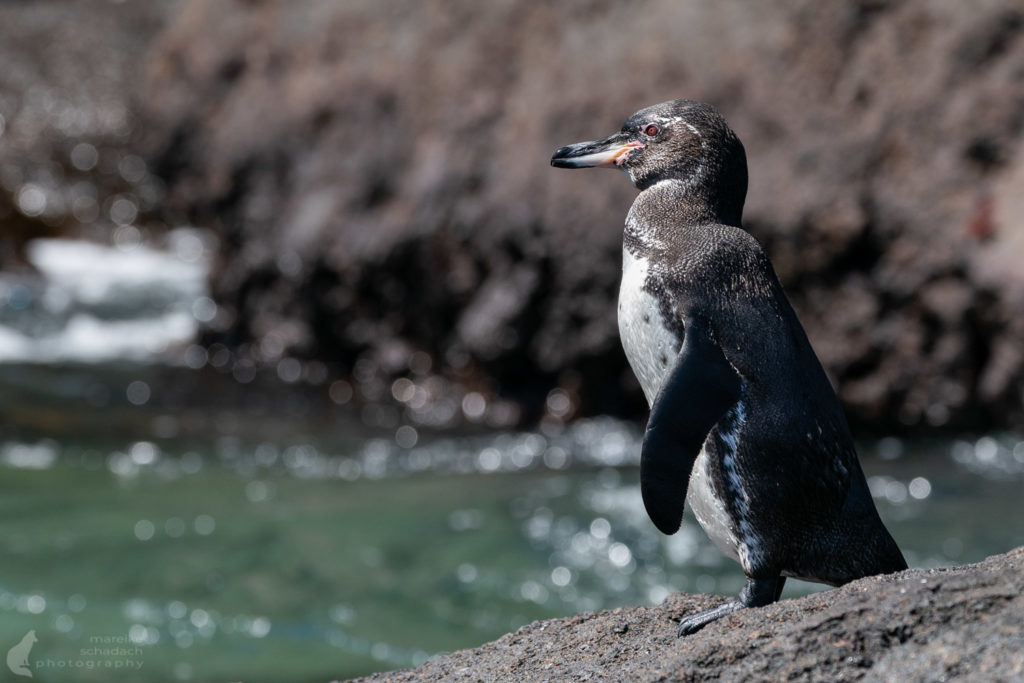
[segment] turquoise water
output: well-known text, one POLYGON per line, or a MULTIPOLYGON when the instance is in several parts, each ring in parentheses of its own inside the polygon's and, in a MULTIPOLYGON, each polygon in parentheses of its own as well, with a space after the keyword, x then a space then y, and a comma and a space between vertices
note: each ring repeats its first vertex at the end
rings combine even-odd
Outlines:
MULTIPOLYGON (((689 517, 679 535, 664 538, 646 521, 637 486, 638 425, 603 418, 519 433, 481 428, 435 432, 408 424, 401 412, 368 428, 366 411, 332 403, 326 385, 285 383, 269 377, 241 383, 215 372, 142 365, 0 365, 0 534, 5 552, 0 584, 0 642, 11 648, 35 630, 28 663, 37 681, 322 681, 418 664, 432 655, 489 641, 531 620, 623 605, 656 604, 671 590, 735 593, 743 581, 737 566, 717 553, 689 517)), ((1007 435, 911 443, 890 439, 862 444, 861 453, 879 509, 913 566, 970 562, 1024 543, 1024 507, 1018 505, 1024 469, 1024 446, 1007 435)), ((791 581, 787 596, 818 588, 791 581)))

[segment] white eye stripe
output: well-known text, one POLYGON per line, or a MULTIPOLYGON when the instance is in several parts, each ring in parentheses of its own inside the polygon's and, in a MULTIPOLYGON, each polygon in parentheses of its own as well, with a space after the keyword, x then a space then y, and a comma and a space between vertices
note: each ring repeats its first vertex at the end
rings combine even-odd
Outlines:
POLYGON ((703 136, 697 128, 682 117, 676 117, 656 121, 647 122, 643 126, 644 131, 649 126, 654 125, 663 128, 665 124, 682 123, 696 136, 702 138, 702 147, 706 144, 703 140, 703 136))
POLYGON ((685 117, 679 116, 675 116, 670 118, 662 119, 663 122, 668 123, 678 123, 682 122, 695 132, 697 131, 693 126, 686 121, 685 117))
POLYGON ((699 160, 697 167, 686 181, 686 186, 691 186, 700 181, 704 171, 704 166, 708 148, 707 141, 697 128, 687 121, 682 121, 692 133, 699 138, 701 142, 702 154, 699 160))

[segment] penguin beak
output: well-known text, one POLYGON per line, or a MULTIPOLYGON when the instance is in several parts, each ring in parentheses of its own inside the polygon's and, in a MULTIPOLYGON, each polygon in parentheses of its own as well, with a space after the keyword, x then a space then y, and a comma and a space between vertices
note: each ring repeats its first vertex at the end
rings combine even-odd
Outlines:
POLYGON ((551 165, 560 168, 571 168, 620 166, 627 161, 634 151, 645 147, 644 143, 634 140, 630 140, 627 133, 617 133, 604 139, 595 141, 577 143, 561 148, 555 152, 551 159, 551 165))

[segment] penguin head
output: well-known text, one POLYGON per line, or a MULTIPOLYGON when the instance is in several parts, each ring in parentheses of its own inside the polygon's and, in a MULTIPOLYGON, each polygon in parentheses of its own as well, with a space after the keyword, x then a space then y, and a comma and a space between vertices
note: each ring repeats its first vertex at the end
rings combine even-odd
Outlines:
POLYGON ((573 144, 557 150, 551 160, 551 165, 559 168, 608 167, 623 169, 637 189, 643 190, 663 180, 676 180, 681 182, 691 197, 709 204, 709 208, 724 222, 738 224, 747 188, 747 171, 745 154, 742 144, 715 108, 705 103, 678 99, 644 108, 629 117, 619 132, 600 140, 573 144))

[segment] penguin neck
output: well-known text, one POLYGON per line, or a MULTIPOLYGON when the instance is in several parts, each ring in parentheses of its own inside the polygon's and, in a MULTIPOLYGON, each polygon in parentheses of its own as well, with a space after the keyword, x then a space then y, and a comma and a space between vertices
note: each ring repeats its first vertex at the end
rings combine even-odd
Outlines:
POLYGON ((641 193, 656 192, 662 197, 662 201, 671 201, 674 205, 673 216, 692 225, 707 223, 716 223, 740 227, 743 202, 742 196, 738 201, 730 195, 724 183, 707 181, 695 182, 689 179, 666 178, 658 181, 647 188, 641 193))
POLYGON ((742 200, 735 208, 736 202, 708 191, 708 185, 690 183, 682 179, 666 178, 651 184, 641 191, 634 203, 627 218, 626 233, 627 246, 643 248, 657 248, 664 240, 668 233, 697 229, 707 224, 720 224, 740 227, 742 200))

